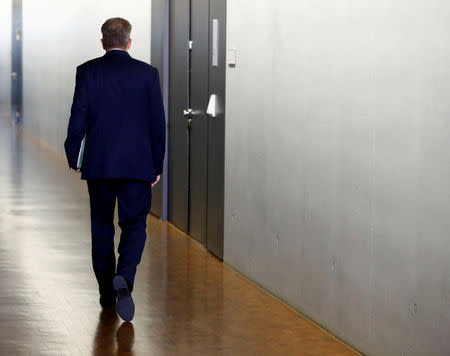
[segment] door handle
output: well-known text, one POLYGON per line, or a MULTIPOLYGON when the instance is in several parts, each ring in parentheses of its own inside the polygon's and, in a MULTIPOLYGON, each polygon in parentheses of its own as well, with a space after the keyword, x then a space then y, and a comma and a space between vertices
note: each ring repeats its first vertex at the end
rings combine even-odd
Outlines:
POLYGON ((184 117, 187 119, 191 119, 193 115, 193 110, 189 108, 190 109, 185 109, 183 112, 184 117))
POLYGON ((204 112, 199 110, 194 110, 190 108, 188 109, 183 110, 183 114, 184 118, 189 119, 190 119, 194 117, 200 117, 204 115, 204 112))
POLYGON ((206 116, 204 112, 199 110, 194 110, 190 108, 183 110, 183 115, 186 120, 186 126, 190 128, 193 118, 197 117, 198 118, 206 117, 206 116))

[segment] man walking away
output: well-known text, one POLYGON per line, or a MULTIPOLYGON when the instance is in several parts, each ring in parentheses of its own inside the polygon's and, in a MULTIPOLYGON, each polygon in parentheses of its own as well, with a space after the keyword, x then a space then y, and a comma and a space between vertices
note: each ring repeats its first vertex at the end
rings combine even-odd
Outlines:
POLYGON ((116 309, 122 320, 131 321, 134 315, 134 306, 132 294, 137 266, 140 262, 146 239, 146 218, 151 208, 151 188, 158 182, 162 171, 165 148, 165 118, 158 71, 150 65, 129 56, 131 24, 123 18, 110 18, 101 27, 103 38, 101 42, 106 52, 104 56, 89 61, 77 67, 75 90, 65 147, 69 168, 81 173, 81 178, 87 181, 90 196, 93 268, 99 287, 101 306, 105 308, 116 304, 116 309), (118 249, 119 256, 117 266, 114 250, 114 214, 116 199, 118 203, 119 224, 121 233, 118 249))

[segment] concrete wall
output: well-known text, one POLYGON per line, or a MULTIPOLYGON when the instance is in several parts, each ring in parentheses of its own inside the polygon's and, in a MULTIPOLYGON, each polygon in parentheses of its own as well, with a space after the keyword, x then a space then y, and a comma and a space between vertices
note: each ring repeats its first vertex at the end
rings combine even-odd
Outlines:
POLYGON ((342 339, 369 355, 450 355, 450 349, 450 54, 450 3, 445 0, 345 0, 252 0, 246 1, 228 0, 228 47, 237 48, 237 67, 227 69, 225 262, 309 316, 342 339))
POLYGON ((0 109, 9 112, 10 105, 11 75, 11 44, 12 12, 12 1, 1 0, 0 3, 0 75, 0 109))
POLYGON ((151 0, 114 1, 110 0, 99 0, 93 1, 85 0, 69 1, 47 0, 23 0, 23 25, 24 39, 23 43, 24 97, 24 126, 34 134, 50 144, 57 152, 64 153, 63 147, 74 89, 76 66, 88 60, 105 54, 100 43, 101 36, 100 27, 107 18, 119 16, 128 19, 133 26, 132 35, 133 42, 130 54, 135 58, 150 62, 151 26, 151 0))

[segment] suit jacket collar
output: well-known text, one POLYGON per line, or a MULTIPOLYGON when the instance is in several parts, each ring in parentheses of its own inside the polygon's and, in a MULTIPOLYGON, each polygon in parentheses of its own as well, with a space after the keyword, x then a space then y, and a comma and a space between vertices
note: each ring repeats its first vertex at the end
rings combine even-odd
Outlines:
POLYGON ((108 50, 105 54, 104 56, 108 57, 113 56, 126 56, 130 57, 130 55, 127 51, 121 50, 108 50))

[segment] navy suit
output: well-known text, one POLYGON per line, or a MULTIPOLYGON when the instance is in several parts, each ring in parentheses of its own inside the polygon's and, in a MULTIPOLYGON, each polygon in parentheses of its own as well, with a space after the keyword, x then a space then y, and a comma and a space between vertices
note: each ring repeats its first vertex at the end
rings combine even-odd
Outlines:
POLYGON ((112 286, 112 279, 116 273, 125 277, 131 290, 133 286, 137 266, 140 261, 146 238, 146 218, 150 210, 151 200, 151 184, 162 171, 165 149, 165 118, 158 71, 150 65, 132 58, 126 51, 110 50, 102 57, 86 62, 77 68, 76 85, 68 128, 67 138, 64 144, 69 167, 76 170, 82 139, 86 134, 86 145, 81 170, 83 179, 87 180, 91 207, 92 253, 94 271, 99 284, 100 293, 103 298, 115 298, 112 286), (118 200, 119 222, 122 232, 119 247, 119 260, 116 268, 113 239, 114 235, 114 212, 116 200, 118 200))
POLYGON ((134 59, 125 51, 111 50, 102 57, 87 62, 77 67, 76 85, 65 147, 70 168, 76 168, 79 151, 83 137, 87 134, 86 145, 82 167, 82 178, 87 180, 116 178, 152 181, 162 172, 165 146, 165 120, 158 71, 148 64, 134 59))

